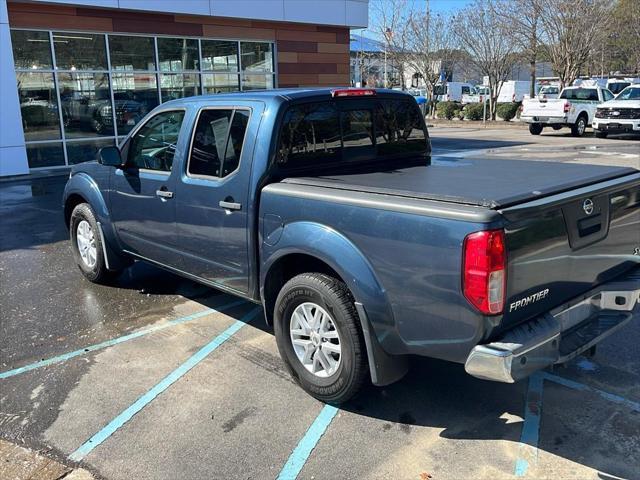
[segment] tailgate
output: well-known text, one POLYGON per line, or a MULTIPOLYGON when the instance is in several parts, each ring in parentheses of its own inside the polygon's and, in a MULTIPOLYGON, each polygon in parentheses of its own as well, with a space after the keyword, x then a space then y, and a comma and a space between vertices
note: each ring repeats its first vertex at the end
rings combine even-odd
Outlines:
POLYGON ((619 275, 640 263, 640 173, 629 175, 501 210, 505 223, 506 240, 508 260, 507 283, 507 297, 501 330, 545 312, 619 275))
POLYGON ((532 100, 526 100, 523 105, 523 110, 521 115, 527 117, 531 116, 544 117, 560 117, 565 115, 564 108, 564 100, 552 99, 543 101, 531 99, 532 100))

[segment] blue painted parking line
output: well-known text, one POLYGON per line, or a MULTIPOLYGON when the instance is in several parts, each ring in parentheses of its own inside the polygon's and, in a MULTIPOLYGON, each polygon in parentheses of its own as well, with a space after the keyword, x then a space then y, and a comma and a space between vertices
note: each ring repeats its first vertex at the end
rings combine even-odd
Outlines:
POLYGON ((635 411, 640 411, 640 402, 636 402, 614 394, 589 386, 585 384, 561 377, 545 372, 542 373, 544 379, 578 391, 586 391, 594 393, 611 402, 626 406, 635 411))
POLYGON ((519 455, 516 461, 514 474, 519 477, 525 476, 531 463, 537 460, 544 381, 550 381, 574 390, 590 392, 598 395, 604 399, 627 407, 640 413, 640 402, 636 402, 615 394, 610 393, 585 384, 545 372, 537 372, 530 377, 527 393, 525 416, 519 448, 519 455))
POLYGON ((141 337, 157 331, 161 330, 195 320, 214 313, 219 313, 227 309, 244 304, 246 300, 237 300, 230 303, 225 304, 215 309, 211 308, 197 313, 174 319, 162 324, 147 328, 119 337, 60 355, 46 359, 41 360, 28 365, 0 373, 0 380, 40 368, 65 361, 88 353, 115 345, 141 337))
POLYGON ((193 355, 142 396, 94 435, 68 457, 74 461, 80 461, 88 454, 113 434, 161 393, 183 376, 215 350, 255 317, 261 309, 255 308, 240 319, 235 321, 232 325, 193 355))
POLYGON ((520 477, 526 475, 531 461, 534 463, 537 459, 539 435, 542 404, 544 377, 539 373, 534 373, 529 379, 526 401, 524 422, 522 430, 519 448, 519 455, 515 467, 515 476, 520 477))
POLYGON ((278 480, 295 480, 304 466, 311 453, 330 424, 338 411, 338 408, 330 405, 325 405, 294 450, 278 476, 278 480))

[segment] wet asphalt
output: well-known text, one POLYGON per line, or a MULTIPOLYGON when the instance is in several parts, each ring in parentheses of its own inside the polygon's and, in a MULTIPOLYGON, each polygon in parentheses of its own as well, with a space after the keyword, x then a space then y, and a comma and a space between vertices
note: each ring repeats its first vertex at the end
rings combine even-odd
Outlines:
MULTIPOLYGON (((150 402, 81 461, 100 479, 276 478, 324 406, 297 388, 280 361, 272 334, 259 317, 245 326, 243 319, 256 307, 247 303, 216 311, 237 299, 145 264, 136 263, 106 287, 85 281, 74 264, 60 202, 66 177, 60 176, 0 183, 0 373, 151 328, 163 327, 138 338, 0 380, 0 437, 41 451, 68 464, 70 454, 220 334, 240 320, 240 330, 150 402), (203 312, 203 316, 166 328, 167 322, 203 312)), ((547 380, 542 391, 532 391, 526 381, 510 385, 480 381, 467 376, 460 365, 414 358, 410 372, 402 381, 385 388, 368 387, 357 399, 340 409, 303 463, 299 478, 398 478, 403 479, 516 478, 518 460, 525 459, 528 466, 521 478, 640 479, 640 411, 633 406, 640 403, 640 326, 637 322, 605 340, 594 359, 581 358, 552 373, 587 387, 581 391, 547 380), (534 410, 539 413, 537 449, 522 444, 523 419, 534 410), (627 404, 602 397, 597 390, 625 399, 627 404)), ((537 144, 549 148, 545 141, 515 132, 474 133, 432 129, 435 153, 489 149, 509 149, 530 158, 537 144)), ((610 152, 634 152, 634 144, 619 143, 600 143, 610 152)))

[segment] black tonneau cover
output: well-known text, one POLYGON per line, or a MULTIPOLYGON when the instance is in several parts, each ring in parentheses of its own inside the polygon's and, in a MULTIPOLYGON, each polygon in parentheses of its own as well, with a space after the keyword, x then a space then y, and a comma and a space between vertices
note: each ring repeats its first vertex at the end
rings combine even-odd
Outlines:
POLYGON ((453 159, 433 159, 431 165, 407 167, 395 170, 310 177, 287 178, 282 182, 364 192, 376 193, 480 206, 493 209, 504 208, 527 201, 639 172, 632 168, 519 160, 453 159))

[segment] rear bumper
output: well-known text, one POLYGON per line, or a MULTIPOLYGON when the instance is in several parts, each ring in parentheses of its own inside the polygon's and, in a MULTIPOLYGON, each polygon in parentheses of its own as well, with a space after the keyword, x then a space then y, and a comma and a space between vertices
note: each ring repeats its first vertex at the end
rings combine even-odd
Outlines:
POLYGON ((521 115, 520 120, 526 123, 538 123, 546 125, 563 124, 567 124, 568 120, 566 116, 537 116, 521 115))
POLYGON ((584 295, 544 315, 519 326, 507 332, 498 340, 488 344, 478 345, 470 352, 465 364, 465 369, 470 375, 487 380, 512 383, 548 366, 566 362, 595 345, 634 319, 640 318, 640 267, 635 267, 632 271, 613 281, 600 286, 584 295))

